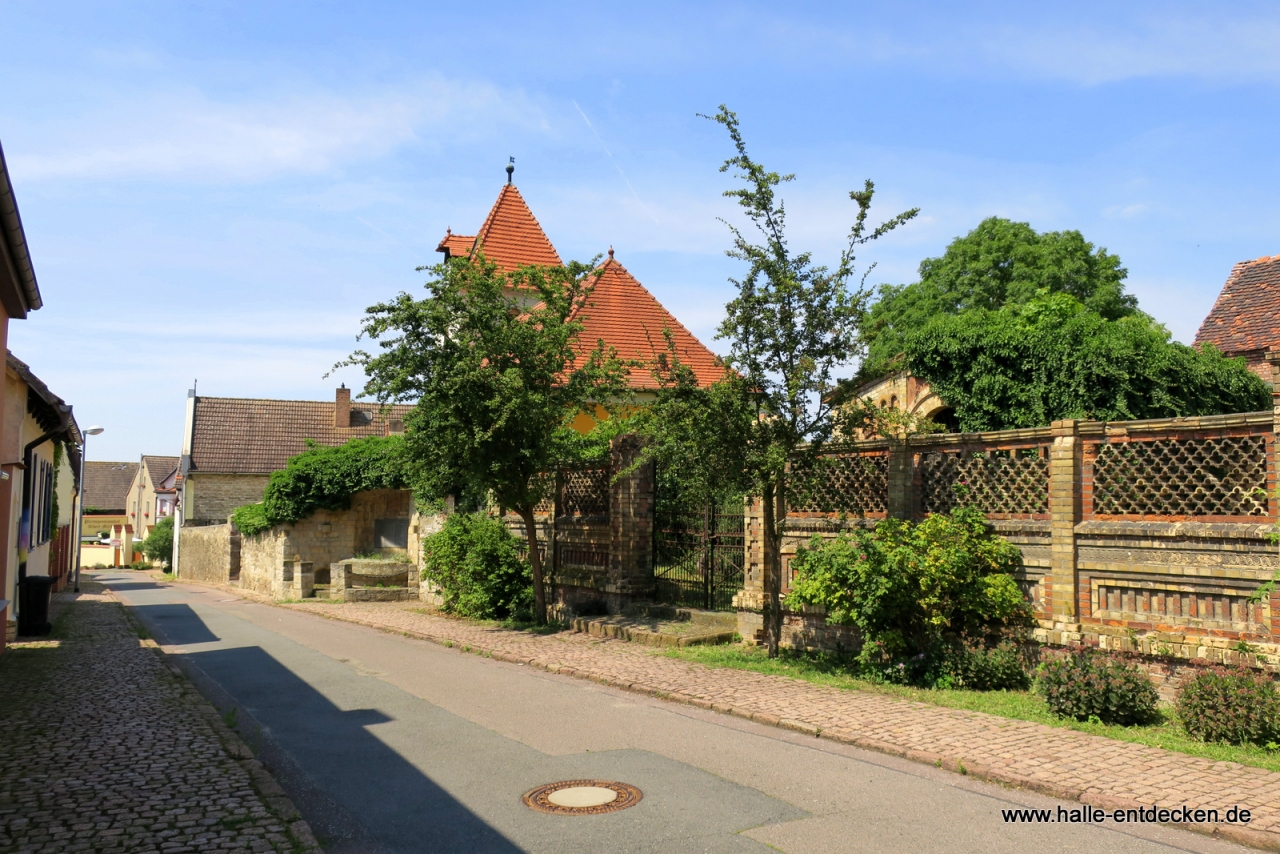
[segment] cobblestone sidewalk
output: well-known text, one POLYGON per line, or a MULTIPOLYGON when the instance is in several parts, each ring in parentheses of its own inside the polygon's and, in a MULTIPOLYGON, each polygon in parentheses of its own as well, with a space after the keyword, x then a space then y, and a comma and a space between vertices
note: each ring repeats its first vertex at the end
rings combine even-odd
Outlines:
POLYGON ((82 583, 83 593, 55 596, 55 637, 16 645, 0 656, 0 852, 320 852, 310 831, 280 788, 187 681, 171 672, 151 641, 142 640, 120 605, 96 583, 82 583))
POLYGON ((943 767, 977 777, 1107 808, 1148 806, 1228 809, 1235 804, 1252 810, 1250 825, 1181 826, 1270 850, 1280 850, 1280 774, 1227 762, 1219 762, 1045 725, 900 700, 875 693, 835 689, 785 677, 718 668, 661 656, 643 646, 571 633, 543 636, 475 625, 425 612, 419 603, 301 603, 282 606, 443 643, 485 655, 725 713, 943 767))

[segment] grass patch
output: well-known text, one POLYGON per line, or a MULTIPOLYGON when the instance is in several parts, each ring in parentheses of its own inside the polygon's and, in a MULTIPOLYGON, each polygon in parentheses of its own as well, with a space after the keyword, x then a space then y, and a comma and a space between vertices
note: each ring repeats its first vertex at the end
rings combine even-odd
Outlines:
POLYGON ((712 668, 728 668, 788 677, 845 690, 865 691, 948 708, 974 711, 1017 720, 1028 721, 1173 751, 1217 761, 1229 761, 1280 772, 1280 752, 1272 752, 1260 747, 1204 743, 1191 738, 1183 729, 1174 709, 1167 704, 1161 704, 1159 721, 1151 725, 1127 727, 1062 719, 1052 714, 1041 697, 1031 692, 1017 691, 982 692, 947 689, 926 689, 876 683, 854 677, 837 657, 823 654, 805 654, 784 650, 778 659, 770 660, 762 648, 737 646, 695 646, 667 649, 656 654, 699 663, 712 668))
POLYGON ((476 626, 492 628, 498 628, 514 631, 526 632, 539 635, 549 635, 565 631, 570 628, 568 623, 550 622, 545 625, 540 626, 531 621, 524 621, 512 619, 500 620, 493 620, 465 617, 429 608, 410 608, 410 612, 424 615, 454 620, 476 626))

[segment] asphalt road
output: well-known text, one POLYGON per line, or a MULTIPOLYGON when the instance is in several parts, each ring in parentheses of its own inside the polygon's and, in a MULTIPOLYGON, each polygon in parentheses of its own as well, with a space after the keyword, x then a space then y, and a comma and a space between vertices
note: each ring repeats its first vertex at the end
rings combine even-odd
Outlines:
POLYGON ((243 600, 221 591, 186 585, 158 585, 136 572, 98 572, 212 702, 235 715, 236 728, 287 790, 330 854, 362 852, 770 852, 1038 852, 1239 852, 1247 849, 1174 828, 1135 825, 1005 824, 1001 809, 1058 806, 1052 799, 990 785, 918 764, 535 670, 304 613, 243 600), (521 803, 523 793, 546 782, 600 778, 633 784, 644 793, 635 807, 603 815, 561 816, 532 812, 521 803))

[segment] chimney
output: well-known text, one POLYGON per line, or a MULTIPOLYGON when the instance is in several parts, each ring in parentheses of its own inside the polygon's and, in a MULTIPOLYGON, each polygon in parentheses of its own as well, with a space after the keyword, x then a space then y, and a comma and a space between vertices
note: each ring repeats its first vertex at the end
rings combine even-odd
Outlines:
POLYGON ((335 399, 334 424, 335 428, 350 428, 351 392, 343 384, 336 390, 335 399))

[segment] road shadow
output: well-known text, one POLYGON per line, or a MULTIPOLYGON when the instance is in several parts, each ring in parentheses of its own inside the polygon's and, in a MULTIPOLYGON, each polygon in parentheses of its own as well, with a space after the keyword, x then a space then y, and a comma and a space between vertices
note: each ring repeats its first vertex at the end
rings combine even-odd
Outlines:
POLYGON ((189 605, 180 603, 161 604, 132 606, 133 613, 139 619, 154 633, 161 642, 174 645, 188 645, 219 642, 220 638, 213 633, 189 605))
POLYGON ((307 820, 320 835, 354 843, 329 845, 331 851, 362 849, 356 836, 369 835, 390 850, 514 854, 522 850, 367 730, 368 726, 392 720, 377 709, 341 709, 258 646, 188 653, 182 657, 210 680, 226 688, 264 733, 246 732, 254 725, 242 720, 238 728, 257 752, 265 738, 307 779, 291 779, 287 768, 282 780, 307 820))

